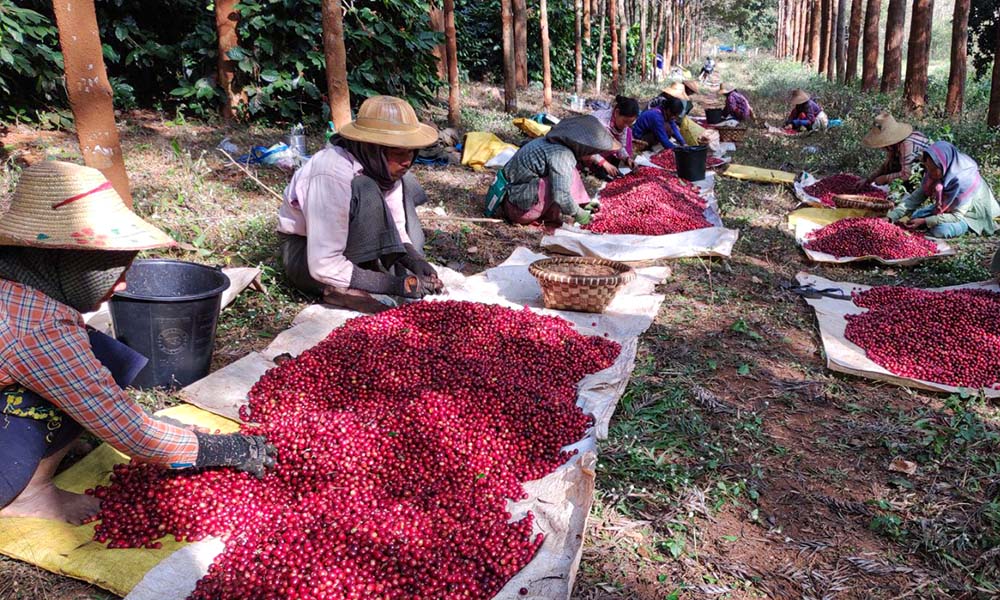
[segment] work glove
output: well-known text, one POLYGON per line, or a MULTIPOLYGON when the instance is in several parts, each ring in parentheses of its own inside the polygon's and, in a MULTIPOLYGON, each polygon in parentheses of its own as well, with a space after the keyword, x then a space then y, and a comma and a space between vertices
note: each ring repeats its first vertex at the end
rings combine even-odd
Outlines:
POLYGON ((444 289, 443 285, 436 275, 427 277, 414 275, 405 277, 401 296, 412 299, 420 299, 428 295, 435 294, 444 289))
POLYGON ((251 436, 240 434, 231 434, 221 435, 200 433, 194 432, 199 444, 195 467, 232 467, 239 471, 246 472, 261 480, 267 470, 274 469, 277 450, 273 445, 267 443, 263 436, 251 436))
POLYGON ((406 253, 398 262, 415 275, 423 277, 437 276, 437 272, 423 256, 410 244, 405 244, 406 253))
POLYGON ((898 222, 905 214, 905 210, 901 208, 895 208, 888 212, 887 216, 890 221, 894 223, 898 222))
POLYGON ((591 222, 592 216, 591 211, 585 208, 581 208, 576 214, 574 218, 576 223, 580 225, 587 225, 591 222))
POLYGON ((593 213, 599 211, 601 206, 599 200, 593 200, 584 206, 584 209, 593 213))

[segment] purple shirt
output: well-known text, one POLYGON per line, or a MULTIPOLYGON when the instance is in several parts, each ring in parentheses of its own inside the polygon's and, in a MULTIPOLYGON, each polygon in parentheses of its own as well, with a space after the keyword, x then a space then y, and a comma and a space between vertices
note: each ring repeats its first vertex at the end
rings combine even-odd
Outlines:
POLYGON ((724 109, 724 113, 739 121, 743 121, 749 119, 751 110, 747 98, 734 89, 727 97, 724 109))

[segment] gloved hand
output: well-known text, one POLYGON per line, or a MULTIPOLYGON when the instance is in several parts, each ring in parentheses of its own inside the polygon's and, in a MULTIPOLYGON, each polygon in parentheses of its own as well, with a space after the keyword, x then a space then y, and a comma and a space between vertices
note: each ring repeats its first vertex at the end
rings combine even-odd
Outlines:
POLYGON ((423 256, 410 244, 405 244, 406 255, 399 259, 399 263, 403 265, 408 270, 418 276, 424 277, 437 276, 437 272, 423 256))
POLYGON ((591 222, 592 216, 591 211, 585 208, 581 208, 576 214, 574 218, 576 223, 582 225, 587 225, 591 222))
POLYGON ((428 295, 437 293, 443 289, 443 285, 436 275, 426 277, 422 276, 412 275, 404 278, 403 290, 401 296, 413 299, 420 299, 428 295))
POLYGON ((899 221, 905 214, 905 210, 903 208, 897 207, 888 212, 887 216, 890 221, 894 223, 899 221))
POLYGON ((601 206, 599 200, 593 200, 584 206, 584 209, 594 213, 599 211, 601 206))
POLYGON ((251 436, 240 434, 229 434, 223 435, 207 434, 195 431, 199 446, 195 467, 233 467, 240 471, 248 472, 259 479, 263 477, 266 471, 275 468, 276 447, 267 443, 263 436, 251 436))

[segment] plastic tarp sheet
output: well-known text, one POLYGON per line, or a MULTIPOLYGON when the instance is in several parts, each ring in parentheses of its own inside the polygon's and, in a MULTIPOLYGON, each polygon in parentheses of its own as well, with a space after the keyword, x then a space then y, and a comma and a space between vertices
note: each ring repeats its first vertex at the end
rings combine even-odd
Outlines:
POLYGON ((552 234, 543 237, 540 244, 543 249, 554 253, 594 257, 633 263, 639 262, 702 256, 707 257, 729 257, 740 232, 722 226, 714 189, 716 179, 714 173, 708 173, 705 180, 695 182, 701 189, 707 205, 703 216, 714 226, 680 233, 657 236, 614 234, 595 234, 575 226, 556 229, 552 234))
POLYGON ((794 231, 795 239, 802 247, 804 252, 811 261, 819 263, 845 263, 867 261, 873 260, 887 265, 906 266, 916 264, 927 260, 955 255, 956 251, 943 240, 928 238, 937 244, 937 253, 931 256, 902 259, 885 259, 881 257, 872 255, 853 257, 837 257, 833 255, 809 249, 804 245, 807 235, 811 232, 845 218, 871 216, 870 212, 859 209, 835 209, 803 208, 792 212, 788 217, 789 228, 794 231))
MULTIPOLYGON (((604 314, 591 314, 543 309, 540 287, 528 271, 528 264, 545 257, 520 247, 503 264, 470 278, 445 268, 439 271, 449 291, 436 299, 466 300, 520 308, 526 306, 541 313, 557 315, 572 321, 582 334, 606 335, 622 344, 622 353, 611 367, 580 381, 578 401, 583 410, 594 415, 596 423, 584 439, 571 447, 580 453, 543 479, 524 484, 530 498, 510 505, 514 517, 533 512, 535 531, 546 534, 544 543, 532 561, 505 586, 496 599, 568 600, 580 561, 587 516, 593 500, 597 441, 606 437, 610 420, 634 368, 638 338, 654 321, 664 297, 655 293, 653 288, 669 276, 669 267, 638 268, 636 280, 621 289, 604 314), (519 593, 521 587, 528 590, 527 596, 519 593)), ((0 521, 0 552, 68 576, 86 580, 134 600, 180 600, 187 597, 223 547, 220 542, 211 539, 185 545, 166 540, 161 550, 110 550, 91 541, 93 526, 75 528, 54 522, 26 523, 27 519, 8 519, 13 525, 0 521), (30 527, 37 528, 29 543, 18 541, 31 534, 30 527)), ((265 351, 249 355, 183 390, 184 398, 217 414, 236 415, 251 387, 279 354, 297 355, 322 340, 334 329, 359 313, 316 305, 302 310, 289 329, 279 335, 265 351)), ((105 482, 113 465, 125 459, 104 444, 60 477, 59 485, 77 491, 105 482)), ((229 430, 236 424, 189 405, 165 411, 176 420, 229 430)))
POLYGON ((486 132, 469 132, 465 138, 462 157, 462 165, 467 166, 476 171, 482 171, 486 169, 486 164, 505 151, 511 154, 517 150, 517 146, 504 142, 494 134, 486 132))
MULTIPOLYGON (((867 309, 857 306, 851 301, 821 297, 816 299, 806 298, 806 302, 815 310, 828 368, 835 371, 886 382, 901 386, 947 393, 961 393, 963 389, 953 386, 896 375, 867 358, 865 351, 846 338, 845 331, 847 323, 846 315, 865 313, 867 309)), ((853 291, 864 291, 872 286, 830 280, 817 276, 800 272, 796 278, 801 285, 811 285, 817 289, 835 288, 848 295, 853 291)), ((932 288, 927 291, 941 291, 955 289, 985 289, 1000 293, 1000 287, 995 280, 942 288, 932 288)), ((988 398, 1000 398, 1000 389, 984 389, 983 394, 988 398)))

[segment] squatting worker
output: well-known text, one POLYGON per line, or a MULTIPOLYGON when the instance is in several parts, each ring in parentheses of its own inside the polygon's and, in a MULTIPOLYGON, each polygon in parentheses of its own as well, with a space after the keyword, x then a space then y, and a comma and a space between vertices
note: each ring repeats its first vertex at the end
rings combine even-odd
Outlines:
POLYGON ((816 128, 825 129, 828 124, 828 117, 818 102, 801 88, 790 91, 789 102, 793 107, 784 124, 785 127, 801 131, 811 130, 816 128))
POLYGON ((683 109, 682 101, 675 98, 669 98, 662 101, 657 107, 643 111, 633 127, 633 136, 647 143, 651 147, 660 144, 666 149, 685 146, 684 138, 679 128, 679 121, 682 117, 683 109))
POLYGON ((888 216, 893 223, 908 215, 912 215, 906 225, 910 229, 926 228, 931 236, 941 238, 951 238, 961 236, 971 230, 979 235, 992 235, 998 229, 994 219, 1000 216, 1000 208, 989 185, 980 174, 977 163, 970 157, 960 152, 949 142, 935 142, 924 152, 922 161, 925 171, 921 186, 904 199, 888 216), (921 208, 928 200, 930 204, 921 208))
POLYGON ((693 111, 694 105, 692 98, 693 94, 697 92, 698 87, 691 87, 690 83, 694 80, 688 80, 684 82, 677 81, 662 89, 660 93, 648 103, 648 109, 658 108, 663 104, 671 99, 675 99, 681 101, 682 109, 679 117, 682 117, 693 111), (689 93, 693 88, 693 92, 689 93))
POLYGON ((94 310, 115 291, 124 289, 124 274, 140 250, 172 246, 174 241, 130 211, 100 171, 68 162, 41 162, 22 172, 8 211, 0 221, 0 455, 0 516, 48 518, 76 523, 96 513, 99 504, 95 498, 58 490, 51 478, 70 445, 84 429, 133 458, 173 468, 231 466, 263 475, 265 467, 273 466, 272 448, 257 436, 202 434, 158 420, 145 413, 122 389, 141 369, 147 360, 114 339, 86 328, 80 313, 94 310))
POLYGON ((876 117, 872 128, 861 141, 867 148, 882 148, 887 156, 881 166, 869 176, 868 182, 880 185, 887 185, 898 178, 907 182, 920 165, 923 155, 931 143, 929 138, 906 123, 898 122, 886 111, 876 117))
POLYGON ((618 151, 620 145, 597 118, 591 115, 583 115, 563 119, 543 137, 532 140, 519 149, 498 174, 498 181, 506 182, 499 193, 502 197, 502 213, 509 222, 522 225, 539 224, 547 228, 561 227, 563 216, 571 217, 582 226, 588 224, 596 205, 592 204, 578 170, 579 164, 592 155, 618 151))
POLYGON ((627 167, 634 170, 632 127, 639 115, 639 104, 635 99, 623 96, 616 96, 614 103, 610 109, 590 113, 603 124, 609 133, 621 145, 618 150, 592 155, 589 160, 595 172, 602 173, 608 177, 618 177, 622 175, 618 167, 627 167))
POLYGON ((747 121, 753 117, 753 110, 747 98, 731 84, 727 83, 720 84, 720 92, 725 98, 725 104, 723 110, 723 119, 741 122, 747 121))
POLYGON ((433 145, 438 139, 436 128, 420 123, 408 102, 392 96, 375 96, 362 103, 356 120, 344 126, 336 137, 296 172, 284 193, 284 200, 278 214, 278 229, 282 242, 282 257, 287 276, 296 287, 306 293, 322 296, 325 303, 372 314, 391 307, 392 297, 418 299, 444 289, 435 270, 423 256, 423 233, 415 208, 426 201, 426 195, 414 176, 408 173, 418 149, 433 145), (390 297, 380 301, 376 296, 390 297))

